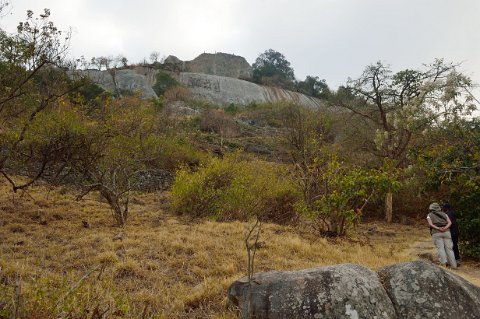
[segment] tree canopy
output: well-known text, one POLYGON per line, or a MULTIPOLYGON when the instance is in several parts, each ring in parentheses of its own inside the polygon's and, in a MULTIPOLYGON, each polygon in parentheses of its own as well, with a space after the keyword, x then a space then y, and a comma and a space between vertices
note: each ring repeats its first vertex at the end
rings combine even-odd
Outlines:
POLYGON ((325 79, 320 80, 318 76, 307 76, 305 80, 297 82, 297 90, 302 93, 307 95, 326 100, 330 98, 332 94, 327 84, 325 79))
POLYGON ((294 84, 295 78, 294 71, 289 62, 282 53, 279 52, 272 49, 271 48, 258 56, 253 66, 253 80, 257 83, 275 86, 279 86, 285 88, 292 88, 294 84))

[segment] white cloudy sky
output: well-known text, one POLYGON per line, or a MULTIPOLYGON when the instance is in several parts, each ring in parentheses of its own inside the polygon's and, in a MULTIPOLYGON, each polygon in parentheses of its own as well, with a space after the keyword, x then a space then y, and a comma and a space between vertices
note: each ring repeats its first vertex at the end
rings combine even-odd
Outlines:
POLYGON ((405 68, 416 68, 439 57, 454 62, 462 62, 463 71, 472 77, 476 82, 480 82, 480 1, 476 0, 228 0, 69 0, 10 0, 11 4, 8 15, 0 19, 0 27, 13 32, 17 23, 24 19, 27 8, 39 13, 45 8, 51 9, 51 19, 62 29, 73 28, 72 55, 85 57, 123 54, 132 62, 139 62, 153 51, 158 51, 163 55, 175 55, 183 60, 191 60, 201 53, 224 52, 244 56, 251 65, 260 53, 270 48, 283 53, 294 69, 297 78, 302 79, 307 75, 314 75, 326 79, 332 89, 344 83, 348 77, 354 78, 360 75, 365 66, 380 60, 390 65, 395 72, 405 68))

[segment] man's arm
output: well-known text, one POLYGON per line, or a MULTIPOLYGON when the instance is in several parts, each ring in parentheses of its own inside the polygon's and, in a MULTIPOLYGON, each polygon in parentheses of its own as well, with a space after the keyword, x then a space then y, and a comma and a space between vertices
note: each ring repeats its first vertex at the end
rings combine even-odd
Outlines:
POLYGON ((439 229, 439 230, 443 232, 447 231, 450 227, 452 223, 449 217, 448 216, 447 214, 447 225, 439 229))

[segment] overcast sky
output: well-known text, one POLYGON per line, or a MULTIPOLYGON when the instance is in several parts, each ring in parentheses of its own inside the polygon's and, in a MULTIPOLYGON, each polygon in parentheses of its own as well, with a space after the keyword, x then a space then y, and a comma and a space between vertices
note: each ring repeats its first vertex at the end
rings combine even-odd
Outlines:
POLYGON ((190 60, 202 53, 224 52, 244 56, 251 65, 259 54, 270 48, 283 53, 294 69, 297 79, 304 79, 307 74, 325 78, 330 87, 335 89, 350 77, 358 77, 366 65, 379 61, 389 64, 395 72, 407 68, 419 68, 422 64, 431 62, 436 58, 443 58, 447 61, 462 62, 462 70, 478 83, 480 79, 480 1, 476 0, 227 0, 47 0, 9 0, 11 4, 8 15, 0 19, 0 27, 13 33, 18 22, 24 20, 28 8, 39 14, 46 8, 51 9, 51 20, 62 29, 73 28, 71 52, 74 57, 124 54, 130 62, 138 62, 149 56, 152 51, 159 51, 163 56, 174 55, 183 60, 190 60))

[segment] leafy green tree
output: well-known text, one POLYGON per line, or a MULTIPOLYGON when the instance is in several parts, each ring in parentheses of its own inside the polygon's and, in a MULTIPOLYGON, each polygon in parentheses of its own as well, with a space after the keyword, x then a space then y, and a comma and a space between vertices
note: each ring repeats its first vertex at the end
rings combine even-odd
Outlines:
POLYGON ((278 86, 289 89, 293 88, 295 79, 293 67, 291 69, 290 62, 286 60, 285 56, 281 53, 271 49, 269 49, 258 56, 253 66, 253 80, 254 82, 267 85, 278 86))
POLYGON ((427 137, 430 143, 422 149, 416 151, 417 163, 424 173, 427 190, 437 191, 442 188, 442 194, 448 194, 448 198, 442 200, 447 200, 453 205, 459 224, 461 233, 460 240, 460 246, 463 254, 480 258, 480 212, 478 206, 480 190, 480 123, 478 119, 466 119, 460 118, 450 121, 443 122, 441 126, 429 133, 427 137))
MULTIPOLYGON (((441 60, 436 60, 422 70, 405 70, 395 74, 386 66, 379 62, 368 66, 360 77, 354 80, 349 80, 347 89, 342 92, 347 94, 338 95, 334 103, 350 111, 355 120, 363 126, 364 131, 376 133, 366 136, 364 141, 358 144, 382 160, 387 159, 392 163, 391 168, 408 166, 407 155, 415 141, 427 129, 434 126, 439 122, 469 114, 476 107, 469 91, 471 84, 470 79, 457 71, 457 65, 445 63, 441 60)), ((392 193, 388 192, 386 199, 386 218, 387 222, 392 222, 392 193)))
POLYGON ((319 77, 307 76, 305 80, 297 83, 297 89, 298 91, 307 95, 326 100, 330 98, 332 94, 325 80, 319 80, 319 77))
POLYGON ((298 207, 302 213, 316 222, 317 230, 321 232, 327 231, 330 235, 343 236, 359 221, 362 216, 362 210, 366 204, 373 196, 382 194, 386 189, 398 187, 398 183, 395 178, 379 170, 368 170, 356 167, 348 167, 334 156, 329 158, 319 158, 316 162, 316 166, 320 173, 318 176, 318 187, 316 196, 313 199, 313 203, 309 205, 301 204, 298 207))
POLYGON ((171 76, 171 75, 167 73, 159 70, 155 77, 156 81, 152 88, 158 96, 164 95, 165 92, 169 89, 178 85, 179 85, 178 81, 171 76))

